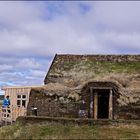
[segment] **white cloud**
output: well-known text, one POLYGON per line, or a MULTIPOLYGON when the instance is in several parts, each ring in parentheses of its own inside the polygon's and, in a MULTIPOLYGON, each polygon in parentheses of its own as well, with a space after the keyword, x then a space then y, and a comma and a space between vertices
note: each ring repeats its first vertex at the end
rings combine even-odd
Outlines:
POLYGON ((11 1, 1 1, 0 4, 0 22, 3 26, 3 28, 6 27, 11 27, 10 29, 12 30, 14 26, 14 28, 18 28, 18 26, 29 22, 34 21, 38 18, 42 16, 43 8, 43 4, 40 2, 35 2, 31 3, 29 2, 15 1, 9 2, 11 1))
POLYGON ((123 32, 121 31, 127 32, 140 31, 140 26, 139 28, 140 20, 140 15, 139 17, 140 9, 140 2, 138 1, 101 1, 103 2, 99 1, 101 2, 96 2, 89 14, 89 19, 91 18, 91 14, 94 15, 94 18, 92 18, 92 22, 94 20, 98 24, 102 24, 106 30, 114 30, 118 32, 123 32))
POLYGON ((0 72, 3 71, 7 71, 8 69, 8 71, 14 68, 13 67, 13 66, 5 64, 1 65, 0 66, 0 72))
POLYGON ((109 32, 107 33, 102 35, 104 39, 104 40, 110 42, 108 41, 113 42, 115 43, 113 44, 124 45, 125 47, 127 46, 131 48, 135 49, 139 48, 140 50, 140 42, 139 44, 140 37, 140 33, 131 33, 133 34, 127 33, 121 33, 121 34, 113 32, 109 32))
POLYGON ((46 71, 36 70, 31 70, 31 74, 32 76, 37 78, 40 77, 44 77, 46 73, 46 71))
POLYGON ((37 69, 41 68, 41 64, 40 64, 36 61, 33 59, 26 58, 24 59, 20 59, 16 65, 15 66, 16 68, 25 69, 37 69))

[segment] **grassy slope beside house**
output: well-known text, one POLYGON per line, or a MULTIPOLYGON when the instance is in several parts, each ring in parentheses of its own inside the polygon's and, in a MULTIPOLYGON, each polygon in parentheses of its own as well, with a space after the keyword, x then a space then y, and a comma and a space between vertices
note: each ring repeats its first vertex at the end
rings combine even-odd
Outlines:
POLYGON ((120 124, 114 125, 105 125, 101 126, 97 125, 92 126, 84 125, 80 126, 71 124, 67 125, 64 125, 56 123, 52 123, 36 124, 22 124, 18 122, 16 122, 16 123, 10 126, 1 127, 0 130, 0 139, 121 139, 136 139, 140 138, 140 126, 134 125, 135 124, 124 125, 120 124))

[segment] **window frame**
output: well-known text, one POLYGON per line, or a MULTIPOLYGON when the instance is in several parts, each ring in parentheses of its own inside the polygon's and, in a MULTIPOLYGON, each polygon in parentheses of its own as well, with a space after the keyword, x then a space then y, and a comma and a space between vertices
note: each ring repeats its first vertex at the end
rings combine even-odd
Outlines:
POLYGON ((18 93, 17 96, 17 103, 16 103, 18 107, 27 107, 27 94, 23 93, 18 93), (19 103, 18 104, 18 102, 19 102, 19 103))

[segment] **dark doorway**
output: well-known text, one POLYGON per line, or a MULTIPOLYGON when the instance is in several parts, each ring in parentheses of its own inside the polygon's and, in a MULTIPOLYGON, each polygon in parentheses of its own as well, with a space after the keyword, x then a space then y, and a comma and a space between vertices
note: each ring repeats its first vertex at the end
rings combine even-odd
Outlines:
POLYGON ((106 118, 107 120, 109 117, 109 90, 99 90, 98 93, 98 118, 101 119, 99 118, 104 119, 106 118))

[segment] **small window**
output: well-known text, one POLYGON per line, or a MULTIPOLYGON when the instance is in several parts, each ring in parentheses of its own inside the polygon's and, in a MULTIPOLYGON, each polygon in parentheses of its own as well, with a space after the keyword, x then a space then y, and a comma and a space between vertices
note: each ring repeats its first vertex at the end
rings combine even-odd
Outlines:
POLYGON ((21 106, 21 100, 17 100, 17 106, 21 106))
POLYGON ((17 98, 21 98, 21 95, 17 95, 17 98))
POLYGON ((23 93, 17 95, 17 106, 22 107, 22 106, 26 107, 26 105, 27 95, 25 94, 21 94, 23 93))
POLYGON ((22 95, 22 99, 23 97, 25 100, 26 96, 27 95, 22 95))
POLYGON ((22 106, 26 107, 24 106, 26 106, 26 101, 24 100, 22 100, 22 106))

